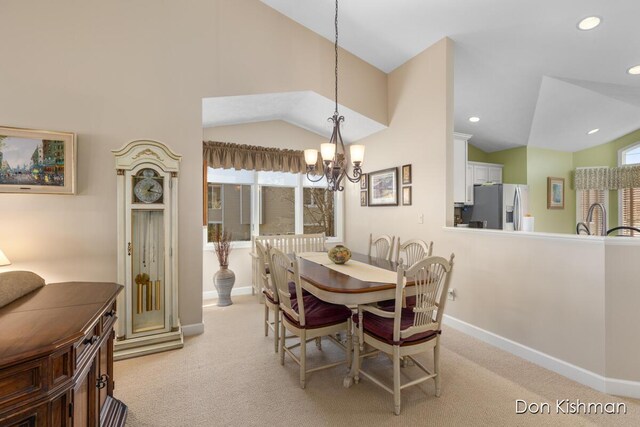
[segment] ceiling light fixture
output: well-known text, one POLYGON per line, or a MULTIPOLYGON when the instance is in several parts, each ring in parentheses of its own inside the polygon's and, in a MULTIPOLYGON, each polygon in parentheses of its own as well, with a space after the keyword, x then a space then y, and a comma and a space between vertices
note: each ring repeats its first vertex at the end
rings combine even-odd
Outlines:
POLYGON ((640 65, 637 65, 632 67, 627 70, 627 73, 631 75, 640 75, 640 65))
POLYGON ((335 1, 335 43, 334 47, 335 51, 335 110, 333 116, 328 119, 332 124, 333 130, 329 143, 321 143, 321 154, 324 165, 324 169, 321 175, 315 173, 315 168, 318 156, 318 151, 314 149, 310 149, 304 150, 305 161, 307 165, 307 178, 313 182, 317 182, 326 176, 329 191, 343 191, 344 189, 342 182, 345 177, 351 182, 355 183, 361 180, 363 173, 361 167, 364 157, 365 145, 350 145, 350 156, 347 155, 340 130, 341 125, 344 121, 344 117, 339 115, 338 108, 338 0, 335 1), (353 169, 352 176, 349 175, 348 169, 351 163, 353 169))
POLYGON ((476 123, 480 121, 480 118, 475 116, 471 117, 468 120, 473 123, 476 123))
POLYGON ((600 129, 598 128, 594 128, 596 129, 593 129, 586 133, 589 135, 595 134, 595 133, 599 132, 600 129))
POLYGON ((586 31, 591 30, 597 27, 601 24, 602 20, 600 17, 595 16, 591 16, 583 19, 577 25, 579 30, 586 31))

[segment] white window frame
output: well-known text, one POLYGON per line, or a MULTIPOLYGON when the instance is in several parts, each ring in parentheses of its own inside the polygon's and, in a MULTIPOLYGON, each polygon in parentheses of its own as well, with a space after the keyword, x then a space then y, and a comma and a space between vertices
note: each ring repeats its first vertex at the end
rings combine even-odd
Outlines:
MULTIPOLYGON (((626 160, 626 153, 640 147, 640 141, 631 144, 618 150, 618 166, 623 166, 627 165, 626 160)), ((623 192, 620 190, 618 190, 618 225, 623 225, 623 205, 622 207, 623 199, 623 192)), ((640 164, 640 163, 629 163, 632 164, 640 164)))
MULTIPOLYGON (((313 183, 307 180, 305 174, 297 174, 295 185, 280 185, 276 183, 261 182, 260 171, 249 171, 243 170, 238 172, 245 176, 243 180, 241 176, 235 177, 231 176, 220 179, 214 179, 214 173, 210 172, 212 168, 209 168, 207 183, 251 185, 251 194, 253 206, 261 207, 261 193, 260 188, 263 186, 281 186, 295 189, 295 234, 303 234, 304 230, 303 216, 304 210, 304 206, 303 189, 309 187, 325 187, 326 183, 324 180, 318 183, 313 183)), ((336 237, 327 237, 327 242, 332 243, 339 243, 343 242, 344 234, 344 192, 337 192, 334 209, 334 224, 336 233, 336 237)), ((262 213, 262 209, 252 209, 251 237, 259 235, 260 216, 262 213)), ((214 251, 213 243, 207 242, 207 225, 203 226, 203 249, 207 251, 214 251)), ((251 248, 253 242, 249 241, 233 241, 233 247, 238 249, 245 248, 251 248)))

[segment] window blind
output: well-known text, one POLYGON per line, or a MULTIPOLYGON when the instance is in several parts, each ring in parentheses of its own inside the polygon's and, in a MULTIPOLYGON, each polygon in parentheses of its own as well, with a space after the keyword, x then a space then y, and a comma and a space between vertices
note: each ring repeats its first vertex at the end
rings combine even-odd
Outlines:
MULTIPOLYGON (((622 192, 622 225, 627 226, 640 227, 640 188, 626 188, 621 190, 622 192)), ((635 236, 639 235, 638 233, 625 229, 623 234, 635 236)))
MULTIPOLYGON (((595 203, 602 203, 606 206, 606 190, 593 190, 579 190, 581 194, 581 198, 579 208, 579 216, 578 221, 586 222, 588 211, 590 206, 595 203)), ((600 222, 601 213, 599 209, 595 209, 592 220, 593 226, 590 225, 590 230, 592 235, 599 235, 602 233, 600 222)))

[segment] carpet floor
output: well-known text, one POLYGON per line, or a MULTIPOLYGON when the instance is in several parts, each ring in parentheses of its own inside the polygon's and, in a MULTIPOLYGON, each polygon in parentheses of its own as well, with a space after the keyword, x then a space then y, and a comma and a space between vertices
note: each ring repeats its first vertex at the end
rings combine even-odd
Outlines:
MULTIPOLYGON (((402 415, 393 416, 393 396, 366 379, 348 389, 341 384, 347 369, 343 366, 308 374, 306 389, 299 389, 297 365, 287 356, 283 367, 273 349, 273 336, 264 337, 262 324, 263 306, 250 296, 234 297, 234 305, 222 308, 215 306, 215 302, 207 301, 204 310, 205 334, 187 338, 182 349, 116 362, 114 372, 116 383, 115 395, 129 406, 127 426, 249 426, 280 425, 333 426, 387 425, 498 426, 593 425, 640 426, 640 401, 612 396, 595 391, 450 328, 444 328, 441 340, 442 395, 435 398, 433 380, 402 390, 402 415), (627 414, 556 414, 556 401, 563 399, 592 403, 621 402, 626 406, 627 414), (537 403, 548 402, 550 414, 516 414, 516 399, 537 403)), ((340 359, 344 353, 328 340, 324 340, 321 351, 312 343, 308 344, 308 367, 340 359)), ((382 355, 365 361, 364 366, 391 384, 391 361, 382 355)), ((405 381, 420 372, 414 365, 401 369, 405 381)), ((433 365, 430 353, 419 357, 429 366, 433 365)))

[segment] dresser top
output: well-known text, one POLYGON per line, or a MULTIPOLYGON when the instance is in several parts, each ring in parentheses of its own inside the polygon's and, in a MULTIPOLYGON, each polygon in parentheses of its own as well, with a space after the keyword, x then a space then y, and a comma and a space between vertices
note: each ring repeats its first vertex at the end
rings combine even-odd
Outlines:
POLYGON ((89 282, 66 282, 49 284, 16 300, 0 309, 0 368, 14 363, 55 351, 76 341, 86 334, 93 323, 113 302, 123 286, 113 283, 89 282))

